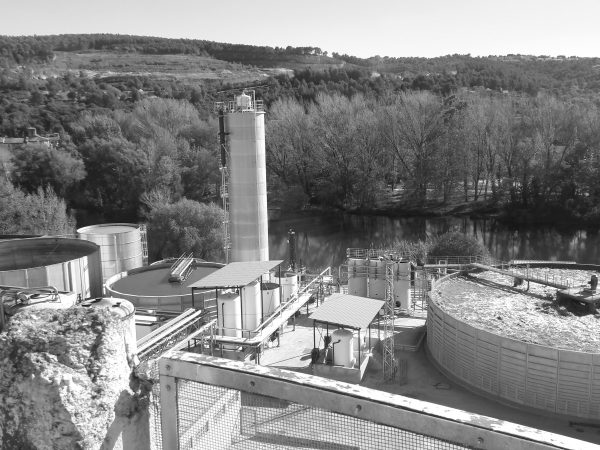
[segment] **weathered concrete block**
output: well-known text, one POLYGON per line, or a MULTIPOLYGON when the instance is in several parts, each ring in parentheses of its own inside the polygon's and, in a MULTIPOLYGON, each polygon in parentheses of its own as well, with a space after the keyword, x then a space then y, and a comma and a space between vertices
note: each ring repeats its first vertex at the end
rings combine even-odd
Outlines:
POLYGON ((66 310, 25 311, 15 315, 4 332, 0 334, 0 450, 21 449, 25 450, 86 449, 114 448, 124 420, 115 411, 125 411, 124 416, 135 416, 135 398, 129 388, 131 372, 125 342, 130 326, 108 310, 77 307, 66 310))

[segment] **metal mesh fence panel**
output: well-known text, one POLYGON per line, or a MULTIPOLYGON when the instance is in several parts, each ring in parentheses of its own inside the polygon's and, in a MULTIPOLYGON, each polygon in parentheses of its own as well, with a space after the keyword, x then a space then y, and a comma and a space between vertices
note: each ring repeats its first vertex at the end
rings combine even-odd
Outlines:
POLYGON ((205 449, 294 449, 303 448, 333 450, 371 449, 375 450, 386 449, 411 450, 415 449, 440 450, 468 448, 460 445, 419 434, 328 411, 274 398, 221 387, 183 380, 177 380, 177 423, 180 450, 205 449))
POLYGON ((148 394, 148 405, 150 442, 151 450, 163 450, 162 440, 161 419, 160 390, 158 359, 151 359, 143 362, 136 371, 152 385, 148 394))

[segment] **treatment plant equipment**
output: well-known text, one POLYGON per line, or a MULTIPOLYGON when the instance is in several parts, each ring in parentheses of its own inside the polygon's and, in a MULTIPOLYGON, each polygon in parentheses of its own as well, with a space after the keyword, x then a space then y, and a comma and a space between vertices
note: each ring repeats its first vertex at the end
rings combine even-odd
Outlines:
POLYGON ((324 298, 326 285, 331 286, 331 271, 329 267, 317 275, 304 275, 312 279, 299 286, 298 274, 287 274, 281 270, 282 259, 275 261, 257 261, 233 262, 191 285, 194 304, 206 312, 206 320, 216 320, 217 330, 213 340, 222 354, 226 353, 229 358, 238 359, 250 357, 259 363, 261 350, 266 343, 276 338, 281 328, 290 319, 295 320, 295 315, 302 307, 315 300, 317 304, 324 298), (287 287, 273 282, 275 280, 287 280, 287 287), (212 290, 213 295, 206 296, 206 290, 212 290), (203 300, 198 298, 198 291, 203 294, 203 300))
POLYGON ((222 178, 221 195, 225 214, 224 227, 226 262, 265 261, 269 260, 265 141, 264 112, 262 101, 256 100, 254 91, 245 91, 240 95, 236 96, 233 101, 215 103, 215 107, 219 120, 219 141, 221 156, 221 170, 222 178))
POLYGON ((191 288, 196 282, 223 267, 223 263, 207 262, 197 259, 190 260, 186 270, 186 277, 173 277, 174 272, 185 259, 180 259, 158 261, 150 265, 115 274, 105 282, 105 289, 108 295, 129 300, 137 309, 167 311, 183 311, 187 308, 202 306, 203 297, 208 298, 214 292, 196 292, 195 304, 191 288))
POLYGON ((102 296, 102 278, 99 246, 94 243, 78 239, 51 237, 17 239, 0 242, 0 285, 25 288, 51 287, 59 291, 75 293, 80 299, 102 296))
POLYGON ((106 224, 100 224, 84 227, 77 230, 78 238, 96 243, 100 248, 100 254, 102 265, 102 270, 103 282, 116 274, 140 267, 144 264, 145 233, 141 225, 126 223, 110 223, 106 224))
POLYGON ((381 300, 385 300, 384 307, 381 313, 384 334, 382 341, 383 367, 383 377, 387 380, 393 380, 398 370, 394 355, 394 317, 401 313, 408 314, 410 306, 420 303, 422 308, 425 291, 419 288, 422 284, 425 272, 417 270, 417 265, 408 260, 408 256, 388 249, 366 249, 348 248, 347 253, 347 263, 340 267, 339 280, 347 280, 347 291, 350 295, 381 300))

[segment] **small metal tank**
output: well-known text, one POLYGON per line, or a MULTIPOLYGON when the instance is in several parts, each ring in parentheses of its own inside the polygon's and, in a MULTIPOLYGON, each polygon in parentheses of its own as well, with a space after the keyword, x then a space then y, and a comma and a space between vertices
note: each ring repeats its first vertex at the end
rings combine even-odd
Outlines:
POLYGON ((387 283, 386 280, 386 265, 385 261, 377 259, 369 260, 368 269, 368 297, 381 300, 385 299, 387 283))
POLYGON ((353 344, 353 332, 345 329, 338 329, 333 332, 331 336, 333 349, 333 364, 347 367, 351 367, 355 364, 353 344))
POLYGON ((267 282, 262 284, 262 298, 263 320, 272 314, 280 305, 280 293, 279 284, 267 282))
POLYGON ((368 260, 353 258, 348 259, 348 294, 365 297, 367 296, 368 260))
POLYGON ((239 294, 235 293, 224 293, 218 296, 218 325, 221 330, 220 334, 224 336, 241 337, 242 320, 241 311, 241 300, 239 294))

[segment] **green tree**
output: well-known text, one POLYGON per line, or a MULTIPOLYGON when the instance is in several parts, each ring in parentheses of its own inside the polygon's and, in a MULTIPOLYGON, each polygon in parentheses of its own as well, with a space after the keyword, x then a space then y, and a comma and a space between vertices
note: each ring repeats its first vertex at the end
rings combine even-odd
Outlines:
POLYGON ((52 189, 39 187, 36 192, 28 194, 16 188, 11 183, 0 180, 0 234, 41 234, 56 235, 73 234, 75 229, 75 222, 73 217, 68 214, 65 201, 54 193, 52 189))
POLYGON ((452 109, 445 105, 439 97, 427 91, 412 93, 402 93, 391 99, 390 103, 385 109, 383 117, 383 135, 391 152, 395 154, 403 169, 406 184, 414 193, 415 199, 421 202, 425 200, 428 186, 434 181, 436 173, 437 144, 446 131, 445 123, 447 115, 452 109))
POLYGON ((84 160, 87 176, 82 184, 83 188, 79 201, 85 208, 104 213, 105 220, 116 221, 137 221, 140 198, 146 187, 146 179, 149 173, 147 161, 142 153, 130 142, 121 138, 114 138, 109 140, 95 139, 88 140, 78 148, 84 160))
POLYGON ((306 196, 311 197, 313 193, 313 183, 318 171, 318 162, 315 158, 316 154, 313 119, 311 115, 307 114, 303 106, 294 99, 287 98, 275 102, 269 111, 266 134, 267 138, 267 166, 286 186, 299 185, 306 196))
POLYGON ((446 256, 475 256, 490 257, 489 250, 473 236, 469 236, 458 232, 451 231, 433 238, 427 243, 428 255, 441 257, 446 256))
POLYGON ((211 260, 221 260, 223 256, 223 237, 222 222, 224 217, 223 210, 214 204, 204 204, 184 198, 174 203, 170 203, 167 196, 155 196, 153 200, 146 200, 149 211, 146 215, 148 227, 149 254, 151 260, 157 260, 169 257, 177 257, 184 253, 192 252, 195 257, 211 260))
POLYGON ((86 174, 83 161, 60 149, 51 147, 41 144, 29 144, 15 148, 11 160, 13 168, 11 175, 13 182, 30 193, 37 191, 39 187, 51 186, 60 197, 65 197, 70 188, 83 179, 86 174))

